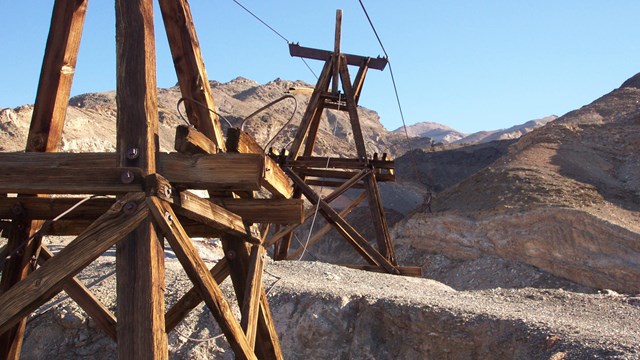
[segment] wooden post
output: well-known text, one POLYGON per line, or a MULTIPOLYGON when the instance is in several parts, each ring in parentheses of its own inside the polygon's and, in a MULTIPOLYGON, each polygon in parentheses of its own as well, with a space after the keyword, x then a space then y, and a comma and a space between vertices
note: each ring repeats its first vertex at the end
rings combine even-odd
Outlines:
POLYGON ((215 110, 215 105, 200 49, 189 5, 186 0, 160 0, 159 3, 171 51, 173 56, 174 64, 182 95, 185 99, 184 103, 189 121, 201 132, 213 141, 218 148, 224 151, 225 147, 222 129, 217 115, 210 110, 215 110))
POLYGON ((342 16, 342 9, 337 9, 336 12, 335 39, 334 37, 334 59, 333 72, 332 93, 337 95, 339 88, 339 81, 340 57, 341 30, 342 16))
MULTIPOLYGON (((26 147, 26 151, 58 151, 72 81, 87 7, 87 0, 71 1, 57 0, 54 5, 44 58, 26 147)), ((20 256, 14 256, 5 264, 0 291, 2 293, 29 274, 29 263, 39 244, 38 239, 32 239, 22 250, 20 256)), ((23 318, 14 328, 0 336, 0 359, 18 359, 26 322, 23 318)), ((42 222, 35 221, 24 223, 16 223, 12 230, 8 247, 13 248, 20 246, 41 227, 42 222)))
MULTIPOLYGON (((156 163, 158 120, 155 47, 153 21, 153 0, 116 0, 117 82, 117 151, 120 166, 139 167, 145 176, 156 171, 156 163)), ((164 310, 164 256, 163 249, 150 218, 146 218, 135 231, 116 246, 118 357, 122 359, 168 359, 167 337, 165 331, 164 310)))

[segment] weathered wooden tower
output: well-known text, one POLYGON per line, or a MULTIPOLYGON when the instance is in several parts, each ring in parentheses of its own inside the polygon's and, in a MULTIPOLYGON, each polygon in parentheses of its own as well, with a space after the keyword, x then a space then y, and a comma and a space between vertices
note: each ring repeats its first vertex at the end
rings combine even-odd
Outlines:
MULTIPOLYGON (((301 194, 320 207, 321 212, 371 264, 363 268, 394 273, 416 273, 415 269, 397 267, 375 181, 392 178, 392 161, 367 157, 358 119, 356 106, 367 69, 384 67, 385 60, 340 54, 338 45, 333 53, 290 46, 293 55, 327 60, 290 154, 267 156, 250 135, 231 128, 225 141, 218 119, 212 111, 214 103, 187 0, 159 0, 160 7, 190 125, 177 128, 175 151, 166 155, 158 152, 158 123, 153 0, 116 0, 117 82, 117 153, 58 153, 88 0, 56 0, 25 153, 0 153, 0 227, 9 244, 0 251, 4 262, 0 287, 0 359, 18 359, 28 315, 63 290, 74 299, 117 344, 119 359, 164 359, 168 356, 167 335, 191 310, 204 300, 238 359, 279 359, 283 358, 262 282, 265 248, 287 235, 304 220, 301 194), (357 149, 358 159, 326 159, 311 156, 322 108, 338 107, 349 112, 357 149), (116 246, 117 319, 75 276, 111 247, 116 246), (367 191, 356 204, 368 197, 377 228, 378 252, 328 204, 349 188, 361 186, 367 191), (174 306, 165 310, 164 256, 163 239, 167 240, 194 285, 174 306), (226 257, 208 270, 189 236, 221 237, 226 257), (242 316, 238 322, 217 284, 230 275, 242 316), (317 176, 343 179, 331 195, 323 199, 310 187, 317 176), (78 236, 55 256, 40 240, 49 234, 78 236), (285 227, 267 242, 255 224, 277 224, 285 227), (265 189, 272 195, 270 199, 253 199, 253 191, 265 189), (350 81, 347 65, 360 66, 354 84, 350 81), (210 198, 202 198, 187 189, 208 190, 210 198), (338 81, 342 82, 344 97, 338 93, 338 81), (333 92, 327 90, 333 76, 333 92)), ((286 258, 290 237, 279 245, 279 258, 286 258)))

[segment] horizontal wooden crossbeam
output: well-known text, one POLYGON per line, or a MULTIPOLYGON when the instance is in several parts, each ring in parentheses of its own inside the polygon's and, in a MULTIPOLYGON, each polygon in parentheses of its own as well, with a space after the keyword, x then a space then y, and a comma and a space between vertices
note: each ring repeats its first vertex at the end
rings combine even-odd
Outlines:
MULTIPOLYGON (((290 56, 299 57, 324 61, 329 60, 333 52, 324 50, 305 47, 290 42, 289 46, 290 56)), ((346 57, 348 65, 360 66, 366 62, 369 58, 363 56, 348 54, 341 54, 346 57)), ((375 58, 370 58, 369 68, 378 70, 382 70, 386 67, 388 60, 382 57, 375 58)))
MULTIPOLYGON (((0 193, 43 194, 117 194, 142 190, 142 179, 139 169, 118 167, 116 153, 0 153, 0 167, 4 172, 0 180, 0 193)), ((173 185, 193 189, 217 189, 221 191, 257 191, 263 186, 279 197, 289 198, 293 191, 286 177, 278 166, 264 155, 258 154, 234 154, 228 153, 189 155, 177 153, 159 153, 157 159, 157 171, 170 181, 173 185)))
MULTIPOLYGON (((343 179, 349 179, 353 177, 357 172, 354 170, 335 170, 323 169, 303 168, 299 168, 296 172, 299 176, 304 177, 316 177, 320 178, 343 179)), ((395 181, 395 175, 387 173, 375 173, 376 181, 382 182, 395 181)))
MULTIPOLYGON (((301 223, 303 206, 303 201, 299 199, 244 199, 222 198, 215 200, 217 204, 238 215, 245 221, 253 223, 296 224, 301 223)), ((79 202, 82 198, 51 198, 29 197, 12 198, 0 197, 0 219, 9 219, 16 215, 17 210, 30 219, 41 220, 53 219, 79 202)), ((83 203, 63 218, 66 220, 94 220, 106 212, 111 205, 117 200, 112 197, 107 198, 94 198, 83 203)), ((190 234, 188 226, 186 231, 190 234)))
MULTIPOLYGON (((306 157, 302 156, 294 160, 287 161, 287 166, 293 168, 330 168, 353 169, 359 170, 366 166, 366 164, 357 159, 340 158, 332 157, 331 158, 314 156, 306 157)), ((375 169, 395 169, 395 162, 392 160, 379 160, 373 159, 368 161, 375 169)))
MULTIPOLYGON (((399 272, 399 274, 405 276, 418 277, 422 277, 422 270, 420 267, 408 266, 396 266, 396 268, 399 272)), ((341 264, 339 265, 355 269, 370 271, 375 272, 386 273, 387 271, 382 267, 369 265, 353 264, 341 264)))

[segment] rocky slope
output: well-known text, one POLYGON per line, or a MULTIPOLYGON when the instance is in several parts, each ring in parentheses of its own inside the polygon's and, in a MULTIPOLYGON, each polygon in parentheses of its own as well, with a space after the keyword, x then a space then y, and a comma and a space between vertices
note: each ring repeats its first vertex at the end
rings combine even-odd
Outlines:
POLYGON ((522 124, 516 125, 506 129, 487 131, 481 131, 470 134, 461 139, 457 140, 452 143, 459 144, 468 144, 481 143, 499 140, 517 139, 550 122, 558 118, 557 116, 551 115, 543 118, 531 120, 522 124))
POLYGON ((411 125, 407 125, 406 132, 403 126, 393 131, 395 133, 412 137, 424 137, 433 139, 434 142, 448 144, 462 139, 467 135, 448 126, 434 122, 419 122, 411 125))
MULTIPOLYGON (((115 151, 115 119, 116 113, 115 92, 84 94, 71 98, 66 119, 62 143, 62 151, 115 151)), ((230 124, 238 127, 247 116, 260 108, 284 95, 292 86, 301 87, 313 87, 309 84, 278 79, 262 85, 254 81, 239 77, 227 83, 211 82, 218 113, 222 116, 221 121, 224 128, 230 124)), ((308 103, 310 95, 296 94, 296 101, 287 98, 253 117, 244 124, 245 130, 254 135, 260 144, 264 146, 272 140, 271 146, 280 150, 291 141, 308 103), (283 132, 273 140, 273 138, 283 126, 283 132), (292 115, 294 120, 286 125, 292 115)), ((315 150, 317 154, 351 156, 355 154, 352 132, 346 112, 325 111, 315 150)), ((370 154, 387 152, 393 156, 399 155, 409 148, 403 135, 390 133, 381 125, 378 113, 360 106, 359 115, 367 149, 370 154)), ((18 151, 24 148, 33 106, 27 105, 12 109, 8 108, 0 109, 0 151, 18 151)), ((181 96, 179 87, 158 90, 158 102, 160 125, 160 145, 162 150, 167 151, 172 149, 176 125, 184 123, 176 107, 181 96)), ((418 146, 428 143, 431 139, 414 139, 418 146)))
POLYGON ((640 170, 637 154, 640 149, 640 87, 638 74, 617 89, 581 109, 568 113, 555 121, 523 137, 509 148, 508 154, 476 174, 438 195, 434 202, 435 214, 418 213, 394 227, 395 243, 416 253, 433 252, 458 260, 478 259, 490 255, 531 265, 584 285, 630 293, 640 293, 640 232, 639 219, 640 170))

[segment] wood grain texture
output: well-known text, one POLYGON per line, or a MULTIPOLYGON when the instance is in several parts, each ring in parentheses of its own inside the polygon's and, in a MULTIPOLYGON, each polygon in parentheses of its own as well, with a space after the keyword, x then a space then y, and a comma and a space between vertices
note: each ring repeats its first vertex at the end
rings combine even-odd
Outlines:
POLYGON ((215 110, 215 105, 204 64, 189 5, 186 0, 159 0, 163 20, 172 55, 175 68, 182 95, 186 99, 184 103, 189 121, 202 133, 214 142, 219 149, 225 152, 225 145, 223 135, 218 116, 208 109, 215 110))
MULTIPOLYGON (((406 266, 396 266, 396 268, 399 272, 399 275, 405 276, 418 277, 418 278, 422 277, 422 267, 406 266)), ((382 267, 369 265, 355 264, 339 264, 342 266, 348 267, 350 268, 374 272, 387 273, 387 271, 382 267)))
POLYGON ((342 59, 339 63, 339 69, 343 90, 345 94, 347 105, 347 109, 353 133, 353 138, 356 148, 359 160, 364 161, 367 159, 367 154, 356 104, 355 95, 350 78, 346 60, 343 55, 339 57, 342 59))
MULTIPOLYGON (((117 322, 115 317, 105 305, 103 304, 74 276, 65 282, 63 286, 63 290, 95 321, 97 326, 108 336, 113 340, 117 342, 117 322)), ((46 246, 42 245, 40 251, 40 255, 37 262, 42 265, 53 257, 53 254, 46 246)))
POLYGON ((213 277, 207 268, 199 254, 179 222, 169 203, 152 196, 148 197, 147 201, 156 223, 162 231, 188 276, 200 293, 228 341, 238 359, 257 359, 242 330, 234 316, 229 305, 213 277))
MULTIPOLYGON (((291 43, 289 45, 289 51, 291 56, 325 61, 329 59, 333 52, 325 50, 303 47, 297 44, 291 43)), ((348 65, 361 66, 366 61, 367 57, 356 55, 342 53, 346 58, 348 65)), ((380 57, 371 58, 370 69, 383 70, 388 62, 386 58, 380 57)))
POLYGON ((148 217, 148 209, 144 200, 144 193, 134 193, 126 195, 112 206, 109 211, 98 219, 77 238, 70 243, 53 258, 30 274, 23 280, 12 287, 0 296, 0 301, 3 305, 0 309, 0 333, 5 331, 39 306, 43 304, 60 291, 67 280, 74 276, 125 236, 136 228, 138 224, 148 217), (135 203, 135 211, 130 214, 124 214, 123 207, 128 203, 135 203))
POLYGON ((175 150, 181 153, 190 154, 214 154, 218 152, 218 148, 213 141, 201 132, 190 126, 180 125, 176 128, 175 145, 175 150))
POLYGON ((397 265, 394 246, 390 236, 382 201, 375 176, 370 175, 366 178, 365 185, 366 191, 368 194, 368 202, 375 230, 377 243, 379 252, 391 263, 397 265))
MULTIPOLYGON (((156 172, 156 160, 159 147, 158 140, 158 119, 155 40, 153 14, 153 0, 116 0, 116 49, 117 61, 116 90, 117 114, 116 118, 117 138, 116 146, 118 166, 137 167, 145 176, 156 172)), ((127 237, 116 245, 117 305, 118 323, 117 330, 119 359, 168 359, 167 333, 164 328, 164 252, 150 218, 145 218, 127 237)))
POLYGON ((264 266, 264 256, 266 256, 266 252, 264 247, 260 245, 253 245, 251 247, 244 294, 244 301, 241 305, 241 326, 245 333, 251 347, 255 348, 256 339, 258 328, 258 320, 260 308, 260 296, 262 292, 262 277, 264 266))

